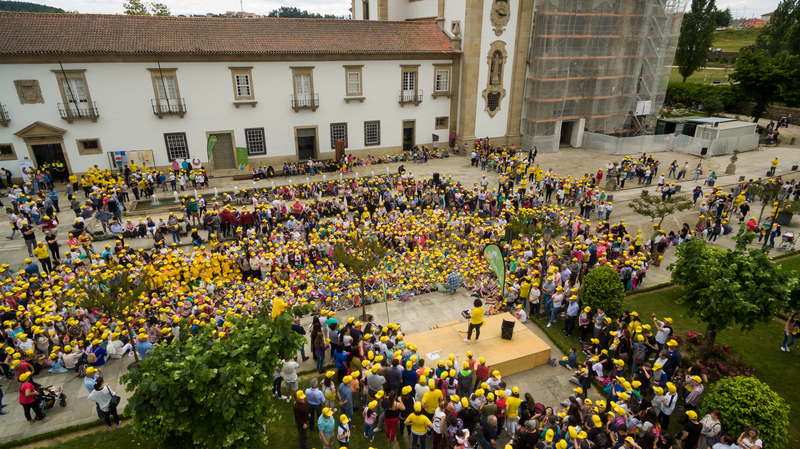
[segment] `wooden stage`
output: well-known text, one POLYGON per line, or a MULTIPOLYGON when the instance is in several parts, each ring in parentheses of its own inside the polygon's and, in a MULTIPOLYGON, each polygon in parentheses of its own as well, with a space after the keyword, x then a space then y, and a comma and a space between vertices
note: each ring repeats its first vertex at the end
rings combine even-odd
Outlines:
POLYGON ((523 324, 519 322, 509 313, 485 317, 485 322, 481 329, 480 341, 475 342, 474 332, 470 343, 465 342, 469 321, 459 320, 443 323, 428 331, 406 336, 404 340, 417 346, 420 357, 426 357, 426 366, 436 367, 440 358, 446 360, 451 353, 456 356, 457 366, 459 370, 468 350, 472 350, 474 359, 484 357, 491 370, 497 369, 504 376, 522 372, 548 363, 551 348, 523 324), (510 321, 516 321, 512 341, 501 339, 501 327, 504 319, 510 321))

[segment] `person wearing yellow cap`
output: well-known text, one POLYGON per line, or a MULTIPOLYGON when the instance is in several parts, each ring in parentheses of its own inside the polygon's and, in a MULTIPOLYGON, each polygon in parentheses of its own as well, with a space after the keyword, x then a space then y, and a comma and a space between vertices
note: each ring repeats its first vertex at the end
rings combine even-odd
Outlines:
POLYGON ((40 407, 39 402, 36 398, 39 394, 36 390, 31 380, 29 379, 33 372, 26 372, 19 376, 19 402, 23 407, 25 416, 29 423, 32 424, 37 420, 45 423, 51 420, 51 416, 46 418, 40 407), (34 410, 34 416, 31 418, 31 410, 34 410))
POLYGON ((677 348, 678 344, 676 340, 672 339, 667 341, 666 345, 668 349, 667 354, 667 360, 663 367, 664 372, 667 374, 668 379, 672 379, 673 375, 677 369, 677 368, 681 366, 682 358, 680 351, 677 348))
POLYGON ((423 407, 421 402, 415 402, 413 406, 413 411, 408 416, 404 422, 405 426, 410 426, 412 437, 412 442, 411 446, 413 447, 419 443, 420 448, 424 449, 427 435, 426 436, 427 430, 433 428, 432 423, 428 417, 423 412, 423 407))
POLYGON ((354 392, 350 384, 353 379, 352 378, 348 379, 349 375, 342 378, 337 389, 337 394, 342 411, 348 418, 352 419, 354 402, 353 398, 354 392))
POLYGON ((697 413, 693 410, 686 410, 686 420, 684 423, 684 430, 675 436, 681 443, 681 447, 685 449, 697 449, 703 428, 703 424, 699 423, 697 413))
POLYGON ((653 313, 652 317, 657 330, 656 336, 655 336, 659 351, 663 349, 664 346, 673 334, 672 321, 674 321, 670 318, 666 318, 662 321, 658 320, 655 313, 653 313))
POLYGON ((685 390, 688 390, 688 394, 684 398, 685 406, 687 410, 696 410, 704 393, 703 379, 697 375, 691 376, 687 375, 684 382, 684 386, 685 390))
POLYGON ((676 407, 678 400, 677 387, 671 381, 666 383, 667 391, 661 397, 661 413, 659 416, 659 421, 663 429, 665 429, 669 427, 670 418, 676 407))
POLYGON ((306 399, 306 394, 301 390, 297 390, 295 396, 295 402, 293 406, 293 412, 299 435, 300 443, 302 449, 308 449, 311 447, 307 444, 309 423, 311 418, 311 414, 309 405, 306 399))

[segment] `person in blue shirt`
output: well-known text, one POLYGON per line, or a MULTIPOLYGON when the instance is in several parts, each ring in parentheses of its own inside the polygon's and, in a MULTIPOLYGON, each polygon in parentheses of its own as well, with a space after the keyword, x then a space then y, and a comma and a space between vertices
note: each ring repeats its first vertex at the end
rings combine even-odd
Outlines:
POLYGON ((139 341, 136 345, 136 350, 139 354, 140 358, 143 360, 147 354, 153 347, 152 343, 150 343, 148 339, 148 335, 143 333, 138 336, 139 341))
POLYGON ((572 346, 569 350, 569 354, 565 361, 560 359, 559 364, 564 367, 570 369, 570 368, 575 369, 577 368, 577 356, 576 349, 572 346))
POLYGON ((342 413, 350 419, 352 419, 353 412, 352 397, 352 390, 350 386, 350 381, 352 380, 350 376, 345 376, 339 386, 337 390, 339 401, 341 408, 342 413))
POLYGON ((104 365, 107 354, 105 350, 101 345, 103 343, 101 339, 96 339, 92 341, 93 350, 92 351, 97 358, 96 362, 92 363, 91 366, 95 367, 104 365))
POLYGON ((34 263, 31 259, 25 259, 25 263, 28 265, 24 268, 25 273, 29 275, 30 276, 39 276, 40 274, 40 269, 38 263, 34 263))
POLYGON ((344 349, 344 345, 340 342, 334 354, 334 358, 336 367, 338 372, 338 376, 337 377, 340 384, 347 373, 347 367, 348 363, 347 361, 348 353, 344 349))
POLYGON ((315 378, 310 380, 310 387, 305 390, 306 399, 309 405, 311 416, 309 423, 309 431, 314 432, 314 424, 316 421, 318 416, 322 415, 322 409, 325 402, 325 397, 322 391, 318 387, 318 380, 315 378))
POLYGON ((107 262, 110 260, 108 259, 114 255, 114 254, 110 245, 105 245, 105 249, 104 250, 101 254, 101 259, 102 259, 107 262))
POLYGON ((87 391, 91 393, 94 389, 94 385, 98 377, 102 379, 103 375, 102 369, 92 367, 88 367, 86 370, 86 375, 84 378, 84 384, 87 391))

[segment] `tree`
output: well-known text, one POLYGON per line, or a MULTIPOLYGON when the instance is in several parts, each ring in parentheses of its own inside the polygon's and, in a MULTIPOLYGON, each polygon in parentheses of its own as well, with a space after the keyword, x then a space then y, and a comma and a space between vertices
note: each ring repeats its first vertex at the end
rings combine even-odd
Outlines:
POLYGON ((735 70, 729 77, 738 83, 739 89, 745 99, 756 104, 750 113, 754 118, 754 122, 765 115, 768 106, 775 102, 780 101, 792 106, 797 105, 800 98, 794 81, 799 72, 800 57, 782 52, 773 57, 764 49, 750 47, 741 49, 735 70))
POLYGON ((280 8, 272 11, 268 14, 268 17, 289 18, 330 18, 335 19, 339 17, 329 14, 322 15, 318 13, 310 13, 305 10, 299 10, 298 8, 294 7, 281 6, 280 8))
POLYGON ((715 27, 714 16, 715 0, 692 0, 691 11, 684 15, 675 56, 675 63, 678 67, 679 72, 684 81, 697 70, 706 66, 708 55, 708 50, 712 45, 715 27))
POLYGON ((778 5, 769 21, 761 30, 756 39, 755 48, 766 51, 768 55, 774 56, 784 51, 794 55, 800 54, 800 42, 798 42, 800 35, 800 30, 798 27, 798 19, 800 19, 800 0, 783 0, 778 5))
MULTIPOLYGON (((127 269, 117 267, 102 274, 98 284, 95 272, 90 272, 90 276, 83 276, 79 278, 71 295, 75 299, 76 303, 86 308, 101 310, 111 322, 122 321, 139 301, 141 296, 151 288, 150 278, 145 275, 136 275, 136 279, 127 269)), ((126 325, 126 331, 131 342, 136 341, 131 326, 126 325)), ((134 350, 135 364, 140 362, 138 352, 134 350)))
POLYGON ((718 97, 712 95, 703 99, 702 102, 703 111, 709 114, 710 117, 720 112, 725 108, 722 102, 718 97))
POLYGON ((544 230, 549 227, 552 236, 557 237, 561 235, 564 231, 564 227, 560 224, 559 220, 554 219, 546 215, 539 215, 538 217, 532 209, 522 208, 519 213, 509 220, 505 228, 505 233, 506 241, 510 244, 513 240, 525 235, 534 241, 543 238, 544 230))
POLYGON ((624 306, 625 290, 619 275, 615 270, 606 266, 601 266, 592 269, 585 275, 580 288, 580 297, 583 306, 588 306, 595 310, 598 308, 602 308, 607 316, 612 317, 616 317, 621 315, 624 306))
POLYGON ((57 13, 64 13, 69 12, 59 8, 30 2, 10 1, 0 1, 0 11, 19 12, 57 13))
POLYGON ((638 214, 650 218, 652 222, 659 218, 659 226, 662 224, 664 219, 668 216, 678 212, 687 210, 691 208, 693 204, 691 200, 685 197, 679 196, 675 196, 663 199, 658 195, 646 196, 632 200, 629 205, 634 212, 638 214))
POLYGON ((191 324, 186 321, 179 322, 181 340, 174 339, 171 344, 161 343, 154 346, 142 363, 142 369, 130 371, 121 377, 127 392, 133 392, 125 409, 134 417, 131 426, 133 435, 142 440, 149 439, 159 446, 219 448, 234 447, 240 448, 269 447, 263 427, 277 420, 277 413, 271 403, 271 389, 274 379, 273 375, 286 359, 295 357, 296 352, 305 341, 303 337, 291 330, 293 314, 297 316, 312 312, 313 306, 295 306, 291 313, 282 313, 272 320, 266 307, 251 316, 229 312, 222 327, 230 330, 229 334, 218 332, 212 321, 202 326, 197 335, 192 336, 190 330, 191 324))
MULTIPOLYGON (((345 240, 341 241, 334 246, 333 255, 332 259, 337 262, 343 265, 358 277, 362 293, 366 291, 364 283, 367 275, 370 271, 379 266, 381 262, 389 251, 375 239, 352 237, 348 241, 349 245, 344 244, 345 240)), ((367 314, 364 301, 362 301, 362 315, 361 319, 366 321, 367 314)))
POLYGON ((732 435, 735 439, 750 426, 755 426, 758 430, 758 437, 763 441, 765 447, 789 447, 789 418, 790 408, 782 397, 774 391, 766 384, 753 377, 724 377, 708 387, 702 402, 700 415, 703 416, 715 409, 720 410, 722 427, 725 434, 732 435))
POLYGON ((771 179, 764 181, 750 183, 747 188, 747 192, 752 194, 761 199, 762 203, 758 219, 758 223, 762 223, 761 222, 765 208, 778 198, 778 195, 782 188, 781 184, 771 179))
POLYGON ((758 323, 771 321, 775 313, 786 305, 790 293, 797 284, 795 273, 785 271, 761 249, 748 249, 747 245, 755 238, 754 232, 741 232, 733 238, 737 243, 734 249, 724 249, 708 246, 704 239, 693 238, 677 247, 678 260, 667 268, 672 271, 671 282, 683 286, 678 302, 686 307, 688 316, 696 318, 707 325, 699 356, 700 360, 706 360, 711 352, 717 333, 736 324, 740 326, 742 331, 749 331, 758 323))
POLYGON ((713 12, 715 24, 718 28, 724 27, 728 27, 733 19, 733 15, 730 9, 731 8, 727 8, 723 11, 717 9, 713 12))
POLYGON ((123 5, 126 15, 142 15, 165 16, 171 16, 170 10, 164 3, 147 3, 140 0, 127 0, 123 5))

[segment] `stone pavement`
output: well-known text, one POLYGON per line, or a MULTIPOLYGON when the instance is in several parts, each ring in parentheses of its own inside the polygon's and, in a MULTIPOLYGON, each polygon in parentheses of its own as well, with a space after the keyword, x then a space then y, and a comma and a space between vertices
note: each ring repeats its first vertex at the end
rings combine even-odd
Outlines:
MULTIPOLYGON (((66 409, 58 405, 45 413, 55 419, 45 424, 28 425, 17 402, 16 381, 0 380, 0 386, 6 394, 4 402, 10 403, 9 414, 0 416, 0 443, 96 420, 93 404, 86 400, 88 394, 81 379, 73 379, 75 375, 42 373, 35 379, 40 384, 62 386, 67 397, 66 409)), ((366 312, 374 315, 378 323, 394 322, 402 324, 405 334, 411 334, 428 329, 435 324, 460 318, 460 310, 469 309, 472 299, 461 290, 455 296, 433 293, 414 298, 404 303, 394 301, 388 304, 388 320, 385 304, 369 305, 366 312)), ((740 154, 736 175, 724 175, 729 157, 716 157, 702 161, 707 170, 716 170, 719 175, 717 185, 727 188, 737 184, 739 175, 750 179, 764 176, 772 159, 777 155, 781 162, 776 173, 788 180, 797 177, 797 173, 789 171, 791 166, 800 163, 796 147, 781 146, 740 154)), ((508 377, 507 382, 532 393, 537 401, 552 405, 568 396, 574 386, 568 382, 569 374, 564 368, 547 365, 508 377)), ((611 156, 581 149, 564 149, 558 153, 538 155, 536 163, 545 170, 551 168, 557 173, 579 177, 586 173, 594 173, 609 162, 620 161, 622 156, 611 156)), ((452 157, 444 160, 432 160, 427 165, 403 164, 418 177, 428 177, 437 172, 467 185, 478 181, 482 173, 476 168, 470 167, 468 159, 452 157)), ((652 228, 652 221, 636 215, 626 206, 626 202, 640 195, 642 188, 636 185, 615 193, 615 209, 611 221, 624 220, 631 234, 641 228, 646 236, 652 228)), ((0 226, 0 260, 17 270, 23 266, 27 254, 20 236, 9 242, 3 238, 10 235, 10 227, 0 226)), ((110 360, 103 369, 109 386, 122 397, 122 409, 128 395, 118 383, 119 376, 123 374, 133 359, 126 356, 121 360, 110 360)), ((668 281, 670 273, 665 269, 674 259, 675 249, 668 249, 661 268, 651 267, 643 287, 668 281)), ((698 214, 699 203, 694 208, 665 220, 663 228, 676 231, 684 221, 693 226, 698 214)), ((252 188, 252 181, 234 181, 230 178, 213 178, 212 183, 220 192, 236 188, 252 188)), ((698 157, 677 153, 658 153, 654 156, 666 166, 674 159, 696 165, 698 157)), ((358 174, 385 173, 387 165, 394 174, 400 163, 359 168, 358 174)), ((71 212, 67 211, 62 214, 59 234, 63 242, 71 225, 71 212)), ((562 355, 537 326, 527 323, 528 327, 553 348, 553 354, 558 360, 562 355)), ((150 239, 128 239, 132 248, 151 248, 150 239)), ((696 185, 703 182, 680 181, 684 195, 696 185)), ((719 238, 715 244, 721 247, 733 247, 733 242, 726 236, 719 238)), ((336 314, 341 319, 361 314, 356 309, 336 314)), ((497 185, 497 173, 487 173, 492 188, 497 185)), ((310 360, 301 364, 301 370, 314 370, 314 366, 310 360)), ((172 200, 172 192, 160 193, 163 202, 172 200)), ((133 212, 126 217, 137 220, 147 214, 133 212)), ((288 184, 288 178, 274 179, 275 185, 288 184)), ((800 222, 784 228, 800 232, 800 222)), ((269 187, 272 181, 262 180, 256 186, 269 187)), ((213 195, 213 188, 201 193, 208 198, 213 195)), ((761 203, 755 202, 752 213, 757 213, 761 203)), ((105 243, 95 242, 98 253, 105 243)), ((323 180, 319 175, 311 178, 312 182, 323 180)), ((59 187, 64 205, 64 186, 59 187)), ((590 396, 595 399, 599 397, 594 391, 590 396)))

